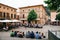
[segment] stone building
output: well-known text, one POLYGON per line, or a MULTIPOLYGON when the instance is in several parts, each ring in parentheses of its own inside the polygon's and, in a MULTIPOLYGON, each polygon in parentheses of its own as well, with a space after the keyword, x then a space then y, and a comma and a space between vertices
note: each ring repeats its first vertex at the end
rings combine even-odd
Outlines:
POLYGON ((35 5, 33 6, 21 7, 19 8, 20 12, 20 19, 22 22, 23 23, 27 23, 28 22, 27 19, 28 15, 31 10, 35 10, 35 11, 37 14, 37 19, 31 23, 35 23, 34 24, 36 23, 41 24, 45 24, 46 23, 48 19, 48 15, 47 14, 44 6, 42 5, 35 5))
POLYGON ((0 19, 16 19, 16 11, 17 9, 7 5, 0 3, 0 19))
POLYGON ((51 21, 57 21, 55 19, 57 14, 59 14, 55 11, 51 11, 51 21))

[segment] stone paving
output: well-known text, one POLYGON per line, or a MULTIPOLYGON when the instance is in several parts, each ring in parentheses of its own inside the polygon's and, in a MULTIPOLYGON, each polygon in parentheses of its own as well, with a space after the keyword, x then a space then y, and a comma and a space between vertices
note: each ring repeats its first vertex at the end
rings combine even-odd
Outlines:
MULTIPOLYGON (((32 31, 37 32, 35 31, 42 32, 43 32, 46 37, 47 38, 41 39, 37 39, 40 40, 48 40, 48 30, 60 30, 60 26, 55 26, 49 25, 45 25, 45 27, 44 25, 42 29, 38 28, 28 28, 20 27, 16 29, 13 30, 23 31, 25 33, 28 31, 32 31)), ((0 32, 0 40, 36 40, 36 39, 24 38, 20 38, 10 37, 10 34, 11 30, 7 32, 0 32)))

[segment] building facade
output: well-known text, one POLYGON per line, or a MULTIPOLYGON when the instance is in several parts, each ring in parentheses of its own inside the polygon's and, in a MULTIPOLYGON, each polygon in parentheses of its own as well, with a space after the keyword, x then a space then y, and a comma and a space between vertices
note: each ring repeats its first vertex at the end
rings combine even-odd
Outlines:
POLYGON ((0 19, 16 19, 16 11, 17 9, 4 4, 0 3, 0 19))
POLYGON ((55 19, 57 14, 59 14, 55 11, 51 11, 51 21, 57 21, 55 19))
POLYGON ((23 7, 19 8, 20 12, 20 19, 22 22, 23 23, 27 23, 28 22, 27 19, 28 15, 31 10, 35 10, 35 11, 37 14, 37 18, 34 22, 33 20, 32 23, 36 24, 34 23, 41 24, 45 24, 47 22, 48 18, 48 16, 45 10, 45 7, 42 5, 33 5, 35 6, 31 6, 23 7))

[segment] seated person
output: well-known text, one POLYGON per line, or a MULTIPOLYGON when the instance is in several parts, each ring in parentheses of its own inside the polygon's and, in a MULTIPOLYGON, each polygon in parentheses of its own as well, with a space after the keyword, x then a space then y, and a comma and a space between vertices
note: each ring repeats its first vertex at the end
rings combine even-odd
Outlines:
POLYGON ((22 32, 18 32, 17 35, 18 37, 23 38, 23 33, 22 32))
POLYGON ((25 23, 25 27, 28 27, 28 23, 25 23))
POLYGON ((7 26, 2 29, 6 31, 8 30, 8 26, 7 26))
POLYGON ((35 35, 35 38, 38 39, 39 39, 40 36, 39 35, 38 30, 35 35))
POLYGON ((6 30, 8 30, 8 26, 6 26, 6 30))
POLYGON ((10 35, 12 37, 14 37, 14 31, 12 31, 10 35))
POLYGON ((3 27, 3 31, 4 30, 7 28, 3 27))
POLYGON ((40 31, 39 33, 39 39, 43 39, 40 37, 42 37, 40 31))
POLYGON ((24 32, 23 31, 23 36, 25 36, 24 32))
POLYGON ((34 28, 38 27, 37 26, 37 24, 34 24, 34 28))
POLYGON ((33 27, 33 24, 31 22, 30 27, 33 27))
POLYGON ((44 34, 43 32, 41 36, 43 37, 41 38, 46 38, 46 36, 44 34))
POLYGON ((15 31, 14 34, 15 37, 17 37, 17 31, 15 31))
POLYGON ((38 24, 36 24, 36 28, 38 28, 38 24))
POLYGON ((30 31, 29 31, 27 32, 26 33, 26 38, 30 38, 30 31))
POLYGON ((35 38, 35 37, 33 30, 30 34, 30 38, 35 38))

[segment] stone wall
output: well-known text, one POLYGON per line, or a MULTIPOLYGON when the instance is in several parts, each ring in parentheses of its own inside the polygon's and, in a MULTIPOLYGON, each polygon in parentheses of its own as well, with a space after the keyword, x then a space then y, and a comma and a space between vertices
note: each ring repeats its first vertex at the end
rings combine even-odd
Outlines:
POLYGON ((60 40, 60 38, 59 38, 50 31, 48 31, 48 39, 51 40, 60 40))

